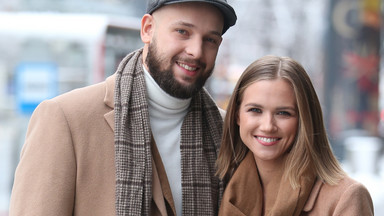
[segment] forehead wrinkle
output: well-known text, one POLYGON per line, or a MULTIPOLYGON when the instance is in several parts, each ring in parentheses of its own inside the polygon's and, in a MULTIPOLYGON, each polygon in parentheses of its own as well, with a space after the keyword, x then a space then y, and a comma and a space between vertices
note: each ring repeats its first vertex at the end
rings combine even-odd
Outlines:
POLYGON ((180 25, 193 28, 194 27, 196 26, 192 24, 184 21, 177 21, 174 23, 170 25, 180 25))
MULTIPOLYGON (((210 10, 207 13, 211 14, 213 9, 214 10, 218 12, 222 18, 223 20, 223 26, 224 24, 224 18, 222 12, 216 7, 205 2, 188 2, 184 3, 177 3, 163 6, 153 12, 152 15, 154 18, 156 23, 156 19, 159 19, 160 22, 162 22, 161 19, 165 19, 169 16, 169 12, 174 11, 177 13, 181 11, 180 9, 187 8, 186 5, 190 4, 192 6, 193 4, 194 8, 197 8, 196 4, 201 6, 197 9, 204 11, 210 10)), ((173 20, 167 20, 168 23, 174 21, 176 26, 178 24, 193 28, 192 27, 196 28, 197 26, 192 23, 191 23, 187 20, 183 20, 185 16, 182 15, 184 14, 178 14, 180 15, 176 18, 175 16, 173 20)), ((215 35, 221 38, 222 36, 222 29, 212 29, 207 31, 207 34, 210 34, 215 35)))

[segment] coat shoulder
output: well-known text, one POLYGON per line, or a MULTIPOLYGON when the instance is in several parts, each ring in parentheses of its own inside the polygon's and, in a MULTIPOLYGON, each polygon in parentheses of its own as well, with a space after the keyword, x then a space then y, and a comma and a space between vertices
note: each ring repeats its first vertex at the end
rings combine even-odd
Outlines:
POLYGON ((346 176, 342 179, 341 179, 337 185, 331 185, 322 183, 321 187, 318 191, 314 192, 317 198, 312 207, 309 211, 309 215, 315 215, 322 212, 328 215, 373 215, 373 205, 371 197, 367 189, 363 184, 348 176, 346 176))
POLYGON ((53 100, 61 104, 79 104, 94 103, 100 101, 100 99, 102 103, 105 93, 105 85, 106 87, 105 81, 103 82, 84 87, 75 89, 58 96, 52 99, 53 100))
POLYGON ((87 113, 94 113, 100 112, 104 113, 109 111, 113 109, 114 97, 114 83, 115 75, 112 75, 102 82, 94 84, 84 87, 75 89, 51 99, 50 101, 54 101, 56 103, 62 108, 64 112, 74 112, 86 114, 87 113))

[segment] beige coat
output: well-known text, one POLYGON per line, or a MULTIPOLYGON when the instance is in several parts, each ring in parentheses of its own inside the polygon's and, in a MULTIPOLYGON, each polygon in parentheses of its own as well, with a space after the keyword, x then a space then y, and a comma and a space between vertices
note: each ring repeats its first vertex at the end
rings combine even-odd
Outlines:
MULTIPOLYGON (((80 89, 75 90, 44 102, 37 108, 31 119, 24 146, 22 150, 20 162, 16 171, 10 206, 10 216, 19 215, 37 216, 50 215, 90 215, 95 216, 99 215, 106 216, 115 215, 115 172, 114 149, 114 96, 115 76, 111 76, 104 82, 80 89)), ((156 214, 166 212, 158 174, 154 171, 153 191, 155 199, 153 203, 157 203, 156 214)))
MULTIPOLYGON (((362 184, 347 176, 342 180, 340 181, 338 185, 332 186, 325 184, 318 180, 315 183, 300 215, 305 216, 373 216, 373 207, 372 200, 368 191, 362 184)), ((225 191, 220 211, 223 215, 240 216, 248 215, 242 212, 248 212, 254 205, 251 197, 255 194, 247 193, 248 194, 242 193, 240 198, 233 195, 239 193, 235 191, 225 191)), ((255 185, 243 185, 231 186, 232 190, 236 190, 237 186, 243 188, 242 191, 254 191, 255 185)), ((239 182, 244 182, 240 178, 239 182)))
POLYGON ((331 186, 323 183, 319 181, 317 181, 304 207, 302 215, 318 216, 322 215, 337 216, 345 215, 352 216, 373 216, 373 203, 370 195, 366 187, 360 183, 354 180, 347 176, 335 186, 331 186))

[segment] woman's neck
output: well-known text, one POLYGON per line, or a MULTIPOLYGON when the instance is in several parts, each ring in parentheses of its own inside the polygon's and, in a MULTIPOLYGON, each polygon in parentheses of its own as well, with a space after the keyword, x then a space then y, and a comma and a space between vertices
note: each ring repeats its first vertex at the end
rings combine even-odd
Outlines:
POLYGON ((272 181, 272 182, 277 179, 277 180, 281 180, 278 177, 281 177, 283 173, 286 156, 283 156, 278 159, 272 160, 263 160, 256 157, 254 157, 256 162, 260 178, 261 178, 263 184, 267 184, 272 181))

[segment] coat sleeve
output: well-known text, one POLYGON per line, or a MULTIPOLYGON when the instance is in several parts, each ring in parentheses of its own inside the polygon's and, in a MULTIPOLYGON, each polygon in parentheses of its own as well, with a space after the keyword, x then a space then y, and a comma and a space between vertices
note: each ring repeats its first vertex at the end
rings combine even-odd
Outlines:
POLYGON ((336 216, 344 215, 353 216, 373 216, 374 214, 373 202, 369 193, 365 186, 358 182, 356 182, 348 187, 342 195, 336 207, 333 215, 336 216))
POLYGON ((20 157, 20 161, 16 170, 9 211, 9 216, 28 215, 54 215, 61 216, 73 214, 75 193, 76 173, 76 166, 74 149, 71 136, 71 132, 65 115, 57 102, 50 100, 41 103, 36 109, 30 120, 24 145, 20 157))

